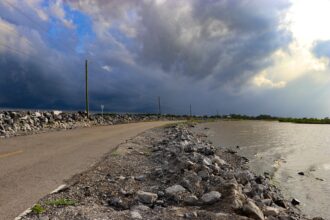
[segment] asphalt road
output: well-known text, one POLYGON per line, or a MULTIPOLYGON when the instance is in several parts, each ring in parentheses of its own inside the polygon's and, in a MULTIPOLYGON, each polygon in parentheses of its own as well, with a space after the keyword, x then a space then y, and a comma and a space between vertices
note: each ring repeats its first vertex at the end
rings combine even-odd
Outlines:
POLYGON ((0 220, 13 219, 22 212, 33 205, 38 200, 62 184, 65 179, 69 179, 72 176, 89 168, 92 164, 96 162, 106 153, 113 149, 119 144, 130 138, 131 138, 146 130, 169 123, 170 122, 145 122, 141 123, 136 123, 120 125, 85 128, 80 128, 72 130, 52 132, 34 135, 9 138, 0 140, 0 220))

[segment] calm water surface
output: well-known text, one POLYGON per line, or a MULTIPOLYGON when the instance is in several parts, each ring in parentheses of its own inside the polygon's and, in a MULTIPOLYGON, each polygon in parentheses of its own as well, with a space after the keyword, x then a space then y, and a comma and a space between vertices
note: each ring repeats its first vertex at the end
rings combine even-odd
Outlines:
POLYGON ((285 123, 261 121, 219 121, 219 122, 203 124, 199 125, 208 135, 210 139, 215 145, 237 149, 238 153, 249 158, 251 167, 256 173, 270 172, 274 172, 274 179, 278 183, 284 194, 289 199, 293 197, 302 202, 301 208, 304 213, 311 216, 321 216, 330 220, 330 125, 314 125, 285 123), (301 176, 296 173, 301 171, 305 172, 305 176, 301 176), (204 130, 205 126, 210 129, 204 130))

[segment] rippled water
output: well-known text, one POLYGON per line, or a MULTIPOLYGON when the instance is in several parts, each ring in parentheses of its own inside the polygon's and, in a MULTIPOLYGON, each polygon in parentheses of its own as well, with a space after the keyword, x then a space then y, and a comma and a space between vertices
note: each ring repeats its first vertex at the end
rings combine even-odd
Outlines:
POLYGON ((293 197, 302 202, 301 207, 303 212, 311 216, 321 216, 330 220, 330 125, 315 125, 284 123, 261 121, 220 121, 215 123, 201 124, 201 128, 208 134, 209 138, 215 145, 234 148, 241 154, 249 158, 251 167, 256 173, 270 172, 274 172, 274 180, 278 183, 284 194, 289 199, 293 197), (297 175, 300 171, 304 172, 305 176, 297 175), (211 128, 205 131, 204 127, 211 128))

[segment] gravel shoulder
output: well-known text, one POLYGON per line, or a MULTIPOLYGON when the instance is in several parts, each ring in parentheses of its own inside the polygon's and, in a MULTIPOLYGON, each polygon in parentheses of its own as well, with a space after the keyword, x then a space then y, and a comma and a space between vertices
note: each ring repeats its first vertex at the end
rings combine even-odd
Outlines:
POLYGON ((195 134, 190 130, 193 125, 181 124, 162 127, 150 130, 120 145, 115 149, 107 154, 101 161, 87 171, 77 175, 67 181, 67 187, 40 200, 30 213, 22 218, 33 220, 41 219, 45 220, 54 219, 226 219, 230 220, 251 219, 289 219, 306 219, 291 202, 285 201, 278 190, 271 183, 270 176, 258 176, 249 171, 247 160, 224 148, 217 149, 206 140, 204 135, 195 134))

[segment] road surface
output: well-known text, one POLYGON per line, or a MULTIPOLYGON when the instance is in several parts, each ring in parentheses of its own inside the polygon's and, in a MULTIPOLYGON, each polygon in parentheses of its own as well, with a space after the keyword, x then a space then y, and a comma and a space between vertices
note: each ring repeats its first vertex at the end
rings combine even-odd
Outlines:
POLYGON ((34 205, 35 202, 62 184, 65 179, 68 179, 75 174, 83 171, 89 168, 92 164, 96 162, 106 153, 113 149, 119 144, 130 138, 131 138, 146 130, 169 123, 170 122, 145 122, 110 126, 106 126, 87 128, 80 128, 72 130, 52 132, 27 136, 14 137, 0 140, 0 220, 13 219, 26 209, 34 205))

